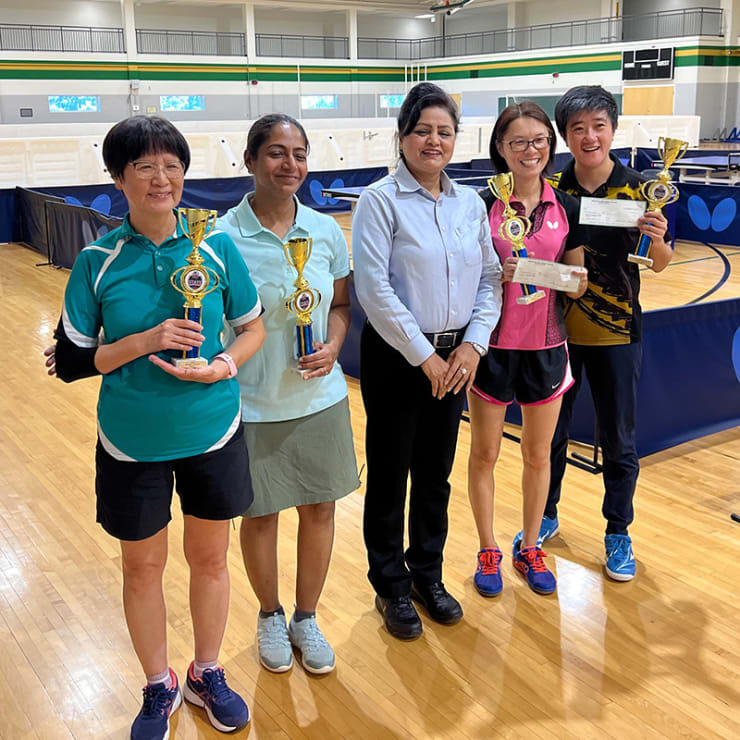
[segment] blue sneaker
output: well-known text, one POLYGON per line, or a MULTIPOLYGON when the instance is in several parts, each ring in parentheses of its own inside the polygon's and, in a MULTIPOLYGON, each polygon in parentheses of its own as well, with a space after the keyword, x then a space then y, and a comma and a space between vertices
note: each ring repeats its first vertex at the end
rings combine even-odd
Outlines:
POLYGON ((197 678, 194 673, 194 663, 191 663, 188 670, 184 694, 186 700, 194 705, 205 708, 209 721, 214 727, 222 732, 231 732, 246 726, 250 720, 250 715, 247 705, 239 695, 227 686, 223 668, 209 669, 204 670, 201 678, 197 678))
POLYGON ((288 671, 293 665, 293 652, 287 629, 285 614, 273 614, 267 617, 258 616, 258 651, 261 664, 269 670, 278 673, 288 671))
POLYGON ((613 534, 607 534, 605 538, 606 562, 605 568, 608 576, 612 579, 618 581, 628 581, 634 578, 636 570, 635 560, 632 548, 631 538, 627 535, 613 534))
POLYGON ((547 555, 538 547, 532 546, 516 550, 513 557, 513 565, 526 579, 530 588, 538 594, 552 594, 556 588, 556 580, 553 574, 546 568, 543 559, 547 555))
POLYGON ((499 595, 502 590, 502 579, 500 569, 500 563, 503 557, 500 549, 496 548, 485 548, 478 552, 478 565, 474 577, 474 585, 480 594, 487 597, 491 597, 499 595))
MULTIPOLYGON (((556 536, 559 532, 559 523, 557 517, 552 519, 543 515, 537 541, 537 546, 541 548, 544 542, 556 536)), ((519 531, 513 541, 513 550, 515 553, 519 549, 523 534, 523 531, 519 531)))
POLYGON ((335 666, 335 657, 333 649, 323 635, 314 616, 296 622, 294 614, 288 626, 288 632, 291 642, 301 651, 301 663, 306 671, 316 674, 324 674, 333 671, 335 666))
POLYGON ((167 740, 170 734, 169 729, 169 718, 181 704, 182 698, 178 683, 177 677, 171 669, 169 669, 173 688, 167 689, 164 683, 148 685, 143 689, 143 706, 132 724, 130 736, 131 740, 167 740))

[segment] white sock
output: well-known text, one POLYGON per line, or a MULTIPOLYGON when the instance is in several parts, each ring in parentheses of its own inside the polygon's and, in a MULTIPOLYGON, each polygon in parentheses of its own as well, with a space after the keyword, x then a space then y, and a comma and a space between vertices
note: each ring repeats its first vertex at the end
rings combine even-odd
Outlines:
POLYGON ((218 667, 218 661, 205 662, 201 663, 196 660, 194 662, 194 674, 196 678, 201 678, 204 670, 210 669, 214 669, 218 667))
POLYGON ((161 683, 164 684, 166 689, 171 689, 173 685, 171 674, 168 667, 164 672, 151 676, 147 676, 147 684, 150 685, 161 683))

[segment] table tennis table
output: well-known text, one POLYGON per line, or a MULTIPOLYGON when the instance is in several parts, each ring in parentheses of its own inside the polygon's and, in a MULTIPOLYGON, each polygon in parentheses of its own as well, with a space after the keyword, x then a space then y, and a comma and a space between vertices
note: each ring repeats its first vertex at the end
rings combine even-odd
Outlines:
MULTIPOLYGON (((345 187, 323 187, 321 190, 321 195, 326 198, 350 202, 352 211, 354 211, 355 206, 361 194, 369 186, 347 186, 345 187)), ((492 173, 479 174, 470 175, 465 177, 459 177, 453 178, 454 182, 476 188, 485 187, 486 182, 492 173)))
MULTIPOLYGON (((678 182, 696 182, 705 184, 734 185, 740 183, 740 151, 729 151, 725 154, 685 157, 672 164, 671 169, 679 172, 678 182)), ((652 162, 652 167, 661 169, 664 165, 659 161, 652 162)))

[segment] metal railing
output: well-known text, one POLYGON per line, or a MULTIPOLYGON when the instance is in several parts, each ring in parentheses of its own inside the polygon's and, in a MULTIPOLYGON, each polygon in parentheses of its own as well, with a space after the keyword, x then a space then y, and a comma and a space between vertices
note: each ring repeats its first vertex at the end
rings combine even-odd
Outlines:
POLYGON ((137 50, 139 53, 154 54, 173 54, 215 56, 245 56, 246 52, 245 36, 243 33, 187 31, 144 29, 136 29, 137 50))
POLYGON ((256 33, 256 55, 261 56, 310 58, 339 59, 349 59, 349 37, 336 37, 256 33))
POLYGON ((43 25, 13 24, 0 24, 0 50, 33 51, 116 53, 126 53, 123 28, 107 28, 43 25))
POLYGON ((391 59, 416 60, 440 57, 450 57, 609 43, 619 41, 633 41, 690 36, 722 36, 723 14, 721 9, 691 8, 659 12, 636 16, 619 16, 597 19, 589 19, 473 33, 414 39, 358 38, 358 57, 365 59, 391 59))

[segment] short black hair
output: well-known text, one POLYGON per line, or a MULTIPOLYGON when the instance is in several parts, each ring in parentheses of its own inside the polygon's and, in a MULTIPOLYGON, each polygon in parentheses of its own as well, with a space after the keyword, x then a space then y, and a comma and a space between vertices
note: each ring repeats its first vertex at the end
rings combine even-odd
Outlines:
POLYGON ((281 113, 272 113, 263 116, 253 123, 248 132, 246 148, 244 153, 245 162, 247 153, 252 159, 256 159, 260 148, 269 137, 273 129, 280 124, 287 124, 295 127, 300 133, 305 142, 306 152, 309 153, 309 141, 305 130, 301 123, 294 118, 287 114, 281 113))
POLYGON ((502 141, 511 123, 515 120, 522 117, 528 117, 538 121, 546 127, 550 141, 549 148, 549 156, 544 171, 548 173, 555 158, 556 140, 555 132, 548 116, 542 108, 532 101, 523 101, 519 103, 513 103, 507 106, 499 115, 494 125, 489 144, 489 152, 494 171, 498 173, 508 172, 510 168, 505 159, 498 151, 497 143, 502 141))
POLYGON ((103 158, 107 169, 114 179, 120 178, 128 164, 146 155, 169 153, 178 158, 183 164, 186 173, 190 163, 190 150, 184 136, 171 122, 161 117, 138 115, 124 119, 112 127, 107 133, 103 143, 103 158))
MULTIPOLYGON (((406 94, 397 118, 397 135, 398 140, 409 134, 417 124, 422 111, 429 107, 439 107, 445 109, 453 120, 455 133, 459 130, 459 112, 454 100, 440 87, 432 83, 423 82, 416 85, 406 94)), ((401 151, 399 157, 404 158, 401 151)))
POLYGON ((599 85, 590 85, 588 86, 577 86, 570 89, 560 98, 555 107, 555 119, 558 130, 563 138, 566 138, 567 125, 571 118, 578 113, 586 111, 587 112, 605 111, 610 119, 614 130, 618 123, 618 107, 615 99, 612 94, 599 85))

